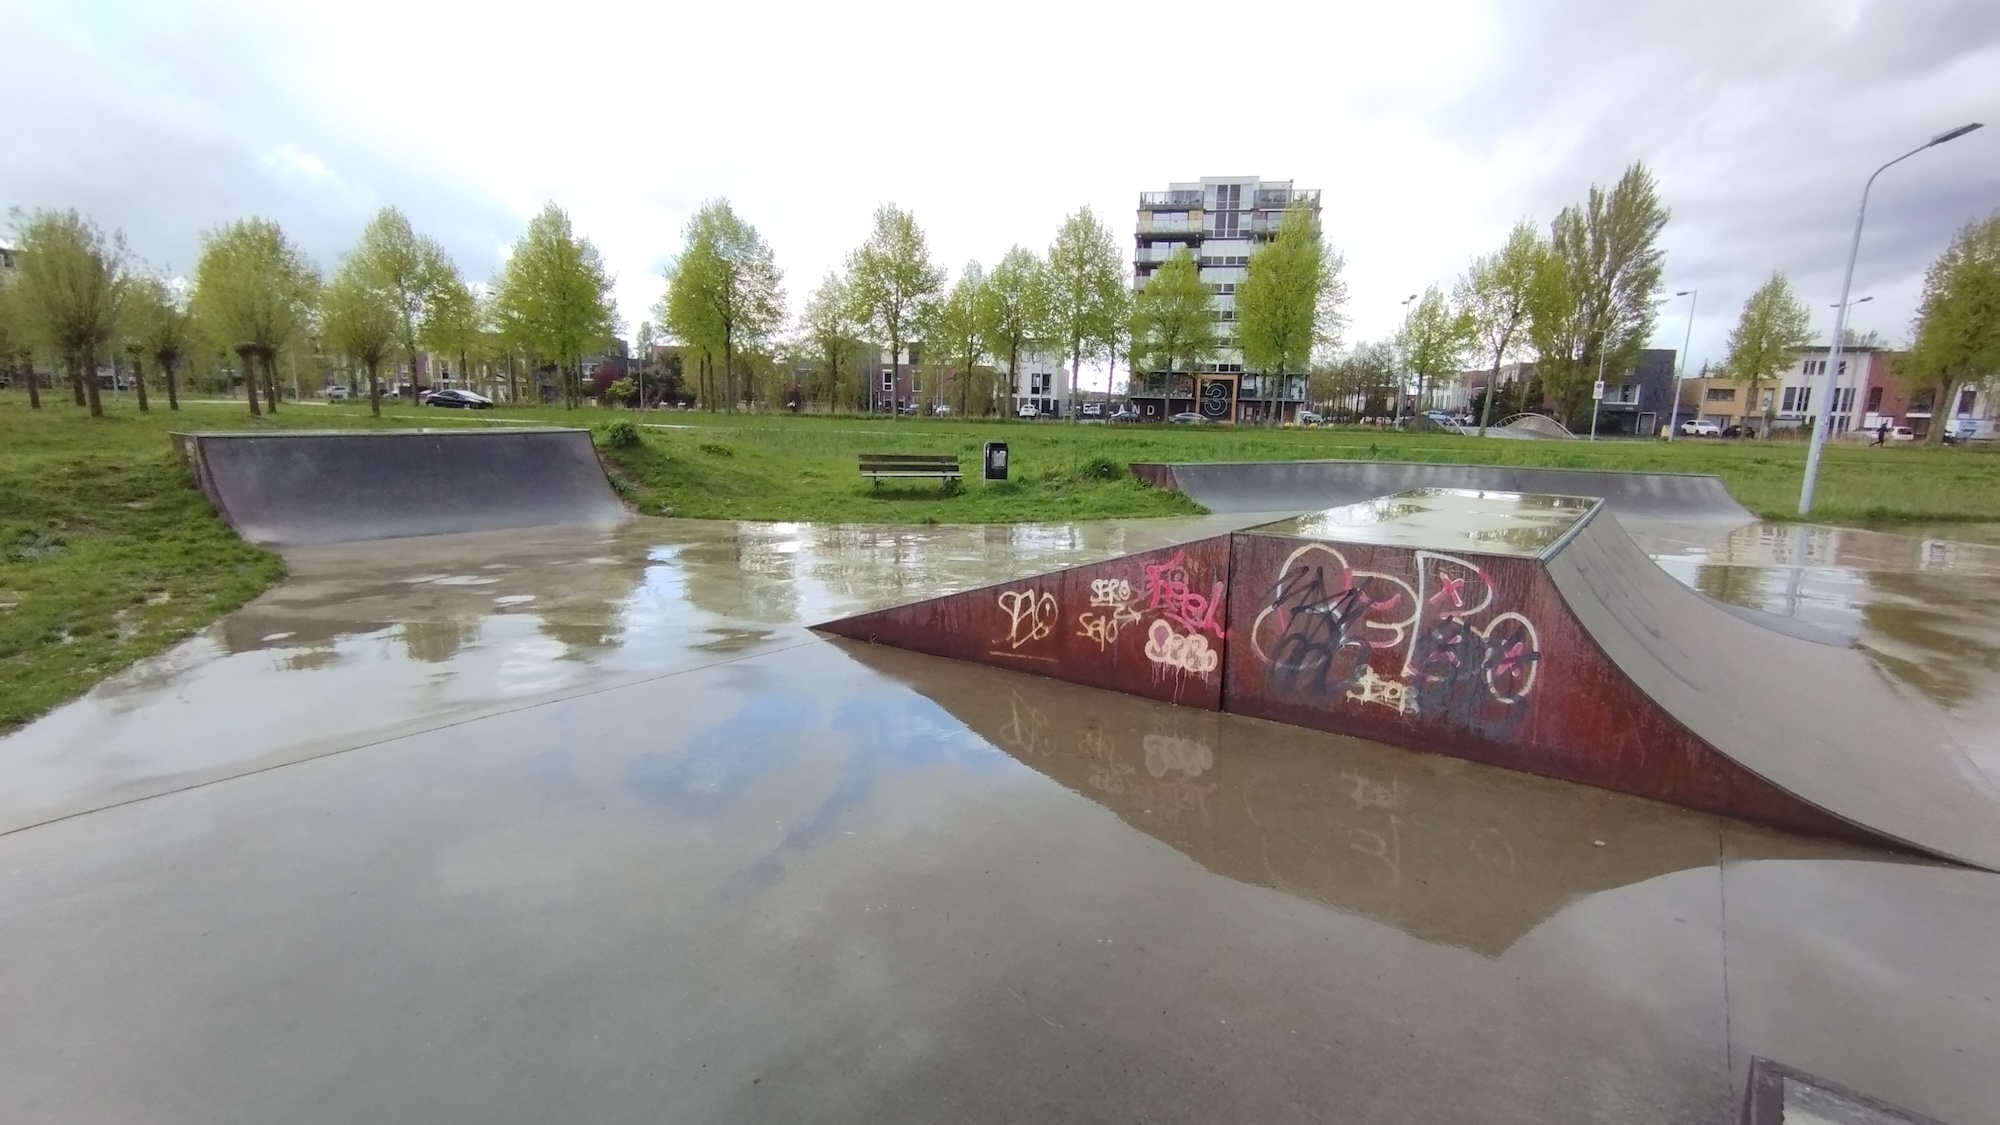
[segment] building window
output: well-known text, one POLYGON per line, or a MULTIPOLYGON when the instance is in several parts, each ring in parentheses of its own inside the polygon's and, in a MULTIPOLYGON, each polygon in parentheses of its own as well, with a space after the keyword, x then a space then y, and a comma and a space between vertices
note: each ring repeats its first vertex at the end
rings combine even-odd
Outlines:
POLYGON ((1711 388, 1705 391, 1705 400, 1709 402, 1735 402, 1737 392, 1735 388, 1711 388))
POLYGON ((883 372, 882 383, 882 387, 883 391, 893 393, 894 389, 894 374, 893 370, 883 372))
POLYGON ((1973 412, 1976 399, 1976 388, 1965 388, 1961 392, 1956 413, 1967 416, 1973 412))
POLYGON ((1879 412, 1883 400, 1884 388, 1879 386, 1870 387, 1866 403, 1866 411, 1872 413, 1879 412))
POLYGON ((1240 212, 1232 211, 1222 211, 1215 214, 1211 232, 1218 236, 1233 236, 1239 233, 1239 224, 1240 212))
POLYGON ((1241 184, 1223 184, 1216 187, 1216 202, 1215 206, 1217 210, 1232 210, 1239 209, 1241 205, 1241 184))
POLYGON ((1808 411, 1812 388, 1806 387, 1787 387, 1783 388, 1780 410, 1781 414, 1803 414, 1808 411))

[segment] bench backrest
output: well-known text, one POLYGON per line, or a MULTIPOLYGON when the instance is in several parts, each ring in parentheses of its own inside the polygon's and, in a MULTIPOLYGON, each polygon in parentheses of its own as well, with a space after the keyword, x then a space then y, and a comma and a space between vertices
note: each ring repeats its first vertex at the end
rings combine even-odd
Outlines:
POLYGON ((907 472, 956 471, 959 467, 958 455, 902 454, 875 454, 863 453, 858 456, 861 471, 907 472))

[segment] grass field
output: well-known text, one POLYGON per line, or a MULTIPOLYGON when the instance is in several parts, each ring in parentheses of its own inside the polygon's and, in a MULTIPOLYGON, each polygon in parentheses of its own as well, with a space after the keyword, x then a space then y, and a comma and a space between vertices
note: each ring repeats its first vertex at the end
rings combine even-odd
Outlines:
MULTIPOLYGON (((615 485, 638 512, 703 518, 904 523, 1050 521, 1185 514, 1198 510, 1182 496, 1143 487, 1126 472, 1130 462, 1347 458, 1716 473, 1745 506, 1770 519, 1792 514, 1805 457, 1804 445, 1708 441, 1543 443, 1373 431, 1079 426, 1053 423, 663 413, 644 415, 639 445, 603 451, 615 485), (872 488, 856 472, 857 453, 957 453, 968 473, 963 493, 949 496, 931 482, 872 488), (978 479, 980 446, 989 439, 1009 442, 1012 480, 989 484, 978 479)), ((179 413, 138 414, 129 401, 110 401, 106 418, 93 420, 61 398, 34 414, 19 394, 0 393, 0 732, 16 726, 118 669, 161 649, 249 599, 282 576, 282 561, 235 538, 184 480, 165 439, 172 429, 238 429, 254 425, 242 404, 191 402, 179 413)), ((2000 457, 1979 450, 1840 446, 1828 450, 1820 488, 1819 521, 1875 526, 2000 521, 2000 457)), ((593 426, 634 414, 593 410, 502 410, 477 415, 394 404, 376 421, 363 405, 285 405, 270 426, 324 428, 552 424, 593 426)))

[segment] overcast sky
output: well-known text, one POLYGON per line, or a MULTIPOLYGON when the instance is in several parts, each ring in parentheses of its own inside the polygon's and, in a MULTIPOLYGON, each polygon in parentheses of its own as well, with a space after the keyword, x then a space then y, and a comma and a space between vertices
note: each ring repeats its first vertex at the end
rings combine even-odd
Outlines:
MULTIPOLYGON (((1452 279, 1522 216, 1541 224, 1636 159, 1653 166, 1674 217, 1666 230, 1667 290, 1700 289, 1691 360, 1718 359, 1741 301, 1774 270, 1785 271, 1828 329, 1860 187, 1874 166, 1968 120, 1994 126, 1902 163, 1877 181, 1855 286, 1857 327, 1906 339, 1924 268, 1963 223, 2000 209, 2000 1, 1986 0, 1405 0, 1392 4, 1321 0, 1240 5, 1026 0, 995 6, 853 0, 846 3, 359 0, 313 5, 257 0, 0 0, 0 206, 76 208, 125 233, 137 254, 180 272, 191 268, 203 229, 252 213, 277 219, 330 271, 375 208, 393 203, 445 244, 469 279, 490 278, 534 211, 554 199, 607 257, 628 331, 648 316, 688 215, 705 198, 724 196, 775 246, 793 306, 866 235, 877 202, 912 209, 943 264, 991 263, 1012 244, 1044 249, 1067 211, 1093 206, 1129 256, 1137 193, 1205 175, 1253 174, 1323 189, 1325 229, 1347 256, 1353 340, 1393 333, 1403 296, 1452 279)), ((1657 343, 1680 347, 1686 299, 1664 305, 1657 343)))

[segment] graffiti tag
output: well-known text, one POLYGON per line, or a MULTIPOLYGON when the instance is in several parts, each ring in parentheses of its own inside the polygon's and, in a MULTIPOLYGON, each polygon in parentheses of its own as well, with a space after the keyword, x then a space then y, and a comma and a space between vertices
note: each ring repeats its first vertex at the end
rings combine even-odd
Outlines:
POLYGON ((1148 564, 1145 568, 1145 594, 1148 611, 1156 611, 1182 627, 1196 633, 1208 632, 1220 641, 1225 635, 1216 613, 1224 598, 1224 583, 1217 580, 1205 594, 1193 589, 1184 551, 1178 551, 1165 564, 1148 564))
POLYGON ((1146 657, 1158 666, 1191 673, 1204 678, 1220 665, 1220 653, 1209 646, 1207 638, 1198 633, 1181 634, 1175 631, 1167 619, 1156 619, 1148 629, 1148 640, 1144 650, 1146 657))
POLYGON ((1019 649, 1022 645, 1050 637, 1058 617, 1057 603, 1053 594, 1028 589, 1004 591, 998 597, 998 607, 1009 619, 1009 630, 1005 640, 1010 649, 1019 649))

